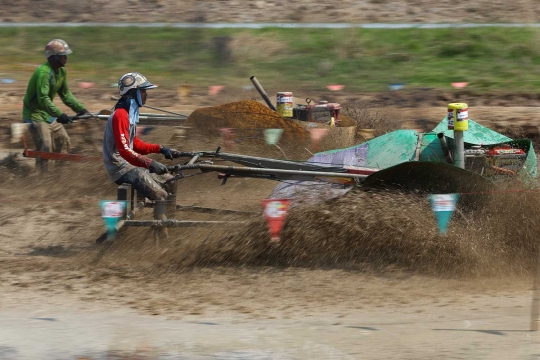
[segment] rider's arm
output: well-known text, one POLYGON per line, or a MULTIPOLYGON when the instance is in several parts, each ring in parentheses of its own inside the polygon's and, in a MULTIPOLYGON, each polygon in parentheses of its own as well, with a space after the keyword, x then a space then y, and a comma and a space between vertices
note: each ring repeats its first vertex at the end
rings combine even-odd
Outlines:
POLYGON ((141 140, 136 136, 134 137, 133 146, 134 150, 139 153, 143 155, 145 155, 153 153, 159 153, 161 148, 160 144, 155 144, 147 143, 141 140))

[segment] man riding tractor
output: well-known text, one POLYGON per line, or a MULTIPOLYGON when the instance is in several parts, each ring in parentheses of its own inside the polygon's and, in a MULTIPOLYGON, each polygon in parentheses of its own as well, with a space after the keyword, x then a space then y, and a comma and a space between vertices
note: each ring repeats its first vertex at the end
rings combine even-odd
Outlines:
MULTIPOLYGON (((53 39, 45 47, 45 56, 48 60, 38 68, 30 78, 23 102, 23 121, 30 124, 30 131, 37 149, 44 152, 70 152, 70 139, 63 125, 70 121, 68 115, 54 105, 53 100, 57 93, 65 105, 79 115, 89 114, 84 105, 80 104, 68 88, 66 67, 67 55, 73 52, 65 41, 60 39, 53 39)), ((47 171, 47 160, 37 160, 36 164, 40 166, 42 170, 47 171)))
POLYGON ((130 72, 121 77, 118 84, 119 92, 121 96, 107 122, 105 129, 103 145, 103 160, 110 179, 112 181, 119 185, 126 183, 130 184, 141 194, 147 198, 155 201, 154 208, 154 219, 161 220, 166 218, 168 200, 171 209, 175 208, 175 181, 165 183, 173 176, 168 173, 167 167, 155 160, 144 155, 155 153, 161 153, 168 159, 178 158, 180 153, 176 150, 160 145, 143 142, 136 135, 139 118, 139 108, 145 104, 147 99, 147 90, 157 88, 138 72, 130 72))

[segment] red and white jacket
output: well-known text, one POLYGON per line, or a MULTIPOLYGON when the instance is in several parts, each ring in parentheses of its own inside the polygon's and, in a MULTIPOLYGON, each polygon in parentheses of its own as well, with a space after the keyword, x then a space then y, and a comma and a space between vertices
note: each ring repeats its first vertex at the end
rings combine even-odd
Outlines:
POLYGON ((103 145, 103 160, 110 178, 113 182, 119 179, 123 175, 135 167, 148 168, 153 160, 143 155, 160 152, 160 145, 156 144, 147 143, 139 139, 136 135, 136 125, 138 118, 130 120, 128 111, 123 108, 117 108, 111 115, 108 120, 105 130, 103 145))

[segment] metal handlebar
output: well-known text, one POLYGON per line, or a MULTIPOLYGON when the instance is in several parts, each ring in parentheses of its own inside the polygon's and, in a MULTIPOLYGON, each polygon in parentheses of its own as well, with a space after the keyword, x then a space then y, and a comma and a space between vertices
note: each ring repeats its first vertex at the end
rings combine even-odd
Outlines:
POLYGON ((168 166, 167 169, 170 173, 174 173, 179 172, 183 170, 187 170, 196 169, 200 168, 200 164, 189 164, 185 165, 180 165, 168 166))

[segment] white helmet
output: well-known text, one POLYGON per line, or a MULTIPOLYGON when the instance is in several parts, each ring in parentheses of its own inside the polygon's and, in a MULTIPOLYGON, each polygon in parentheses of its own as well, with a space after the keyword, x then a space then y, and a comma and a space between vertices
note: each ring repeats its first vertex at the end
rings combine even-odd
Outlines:
POLYGON ((67 55, 72 53, 72 51, 69 47, 69 46, 64 40, 58 39, 54 39, 49 42, 45 47, 45 55, 47 59, 51 56, 56 55, 67 55))
POLYGON ((120 79, 118 83, 119 93, 122 96, 126 94, 129 90, 134 89, 150 89, 157 88, 157 86, 151 83, 141 74, 137 72, 131 72, 123 75, 120 79))

